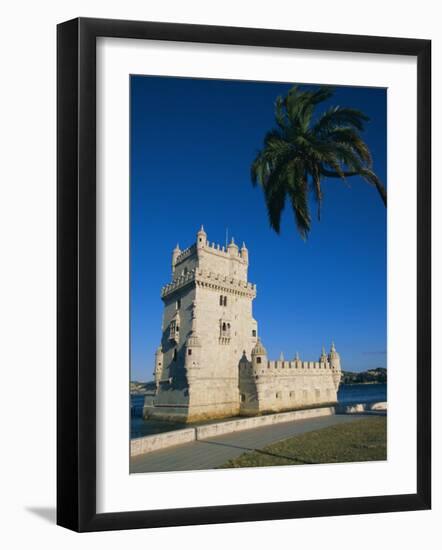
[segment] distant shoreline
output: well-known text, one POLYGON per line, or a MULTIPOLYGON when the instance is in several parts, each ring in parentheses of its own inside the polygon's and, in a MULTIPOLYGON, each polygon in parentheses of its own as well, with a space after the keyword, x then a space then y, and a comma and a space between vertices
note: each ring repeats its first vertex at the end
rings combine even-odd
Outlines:
POLYGON ((388 382, 384 381, 378 381, 358 382, 353 382, 349 381, 351 382, 342 382, 341 385, 355 386, 358 385, 378 385, 385 384, 388 382))

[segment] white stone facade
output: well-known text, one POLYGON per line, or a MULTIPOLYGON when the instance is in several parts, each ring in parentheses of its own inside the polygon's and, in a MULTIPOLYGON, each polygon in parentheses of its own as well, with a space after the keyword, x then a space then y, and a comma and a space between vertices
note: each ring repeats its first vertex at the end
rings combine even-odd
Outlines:
POLYGON ((172 254, 172 282, 163 287, 161 295, 164 305, 161 344, 155 354, 155 379, 157 388, 155 398, 145 405, 145 416, 174 421, 185 422, 242 415, 254 415, 266 412, 275 412, 335 402, 341 374, 339 356, 333 346, 328 357, 323 352, 319 362, 287 361, 268 361, 266 352, 258 337, 258 327, 252 313, 252 303, 256 295, 256 286, 247 281, 248 253, 244 243, 240 250, 233 240, 226 248, 208 242, 206 232, 201 227, 195 244, 182 252, 177 245, 172 254))

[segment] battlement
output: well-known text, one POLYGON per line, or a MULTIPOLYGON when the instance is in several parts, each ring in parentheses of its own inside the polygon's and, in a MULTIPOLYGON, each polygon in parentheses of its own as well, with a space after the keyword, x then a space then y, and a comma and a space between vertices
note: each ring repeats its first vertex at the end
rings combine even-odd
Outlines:
POLYGON ((319 362, 295 360, 291 361, 279 360, 269 360, 255 365, 251 362, 244 362, 240 363, 240 373, 244 376, 253 376, 259 373, 265 375, 267 374, 271 376, 281 374, 290 375, 290 371, 298 373, 309 371, 312 375, 315 371, 319 373, 326 371, 331 371, 333 366, 328 362, 319 362))
POLYGON ((248 287, 247 277, 248 263, 248 251, 244 243, 240 250, 235 243, 233 237, 230 244, 226 247, 207 240, 207 235, 202 226, 196 236, 196 242, 184 250, 180 250, 178 243, 172 253, 172 283, 163 288, 162 295, 172 291, 195 279, 193 273, 197 276, 205 274, 208 278, 215 279, 225 277, 219 280, 225 289, 226 282, 229 287, 235 286, 247 288, 253 291, 253 287, 248 287))
POLYGON ((238 294, 245 295, 252 298, 256 297, 256 285, 252 283, 231 277, 227 275, 223 275, 202 269, 194 268, 179 276, 172 282, 162 287, 161 297, 164 298, 189 284, 195 283, 200 286, 210 287, 216 290, 238 294))
POLYGON ((213 254, 221 258, 225 258, 227 260, 231 260, 233 259, 245 263, 249 261, 242 256, 240 248, 239 250, 238 247, 228 250, 229 248, 213 242, 205 241, 207 242, 198 249, 196 243, 195 243, 184 250, 176 257, 175 265, 177 266, 185 260, 195 254, 195 255, 199 252, 213 254))
POLYGON ((189 247, 181 252, 177 257, 176 260, 175 265, 177 265, 183 261, 188 258, 193 254, 196 253, 196 245, 195 243, 189 247))
POLYGON ((248 251, 244 243, 239 248, 232 237, 230 244, 225 246, 209 241, 202 226, 196 236, 196 242, 184 250, 180 250, 178 244, 172 253, 172 271, 174 278, 191 269, 198 267, 222 274, 226 274, 233 275, 240 279, 247 280, 247 271, 249 260, 248 251))

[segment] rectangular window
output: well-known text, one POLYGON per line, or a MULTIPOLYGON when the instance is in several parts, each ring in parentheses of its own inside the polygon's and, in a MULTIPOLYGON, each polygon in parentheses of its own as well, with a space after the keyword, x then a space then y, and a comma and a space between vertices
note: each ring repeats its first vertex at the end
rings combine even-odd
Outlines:
POLYGON ((257 363, 261 363, 261 357, 257 357, 257 363))
POLYGON ((223 297, 224 296, 220 295, 219 304, 221 306, 223 306, 223 297))
POLYGON ((256 330, 252 330, 252 336, 255 337, 256 337, 256 330))
POLYGON ((192 349, 188 349, 188 355, 192 355, 192 349))
POLYGON ((179 310, 181 307, 181 299, 178 299, 176 302, 176 310, 179 310))

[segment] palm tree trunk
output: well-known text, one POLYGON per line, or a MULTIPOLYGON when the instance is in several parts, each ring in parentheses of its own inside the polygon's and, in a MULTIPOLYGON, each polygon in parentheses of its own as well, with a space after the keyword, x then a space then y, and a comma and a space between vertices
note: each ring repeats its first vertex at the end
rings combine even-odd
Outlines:
MULTIPOLYGON (((334 178, 339 178, 356 176, 358 175, 362 177, 367 177, 357 171, 345 171, 340 174, 336 172, 325 169, 322 169, 321 172, 324 176, 334 178)), ((377 177, 370 177, 369 180, 376 188, 383 202, 385 207, 387 206, 387 193, 385 188, 381 182, 377 177)))

